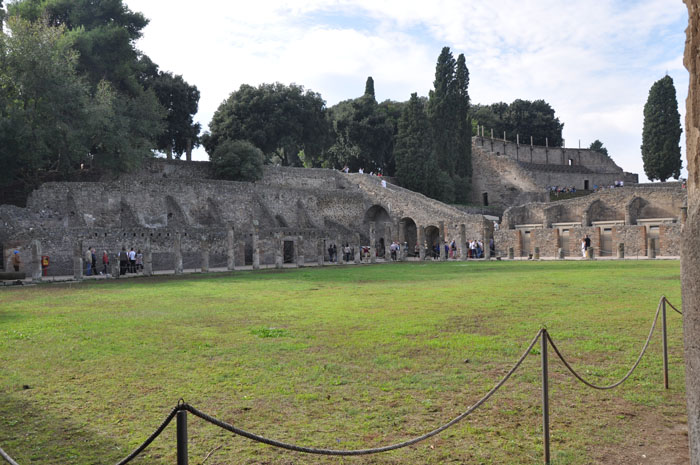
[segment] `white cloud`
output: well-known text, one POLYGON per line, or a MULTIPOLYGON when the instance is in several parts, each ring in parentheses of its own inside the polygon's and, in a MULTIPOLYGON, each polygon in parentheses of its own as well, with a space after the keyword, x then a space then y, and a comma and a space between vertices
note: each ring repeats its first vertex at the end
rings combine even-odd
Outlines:
POLYGON ((476 103, 542 98, 550 102, 565 125, 564 137, 570 142, 602 140, 618 163, 627 170, 640 172, 641 112, 651 84, 667 71, 675 81, 682 110, 689 80, 681 63, 687 12, 681 1, 655 0, 496 0, 488 3, 446 0, 428 2, 400 0, 316 0, 233 2, 200 1, 194 6, 181 0, 125 0, 132 10, 143 12, 151 22, 138 46, 163 68, 182 75, 201 90, 199 119, 206 127, 218 105, 243 83, 255 85, 265 82, 295 82, 320 93, 330 105, 363 93, 365 77, 373 75, 378 99, 407 100, 412 91, 425 96, 432 85, 435 61, 443 45, 450 46, 455 54, 465 53, 471 75, 470 94, 476 103))

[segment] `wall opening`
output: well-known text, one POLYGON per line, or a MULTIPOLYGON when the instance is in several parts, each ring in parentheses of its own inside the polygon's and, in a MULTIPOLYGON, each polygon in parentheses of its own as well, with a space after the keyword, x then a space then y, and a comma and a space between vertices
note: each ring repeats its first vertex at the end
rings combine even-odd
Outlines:
POLYGON ((559 240, 560 238, 560 242, 559 246, 562 250, 564 256, 569 256, 569 247, 570 241, 569 243, 570 230, 568 229, 563 229, 560 233, 559 240))
POLYGON ((482 194, 483 200, 483 206, 488 206, 488 192, 487 194, 486 192, 482 194))
POLYGON ((612 256, 613 254, 612 228, 603 228, 601 235, 601 239, 599 255, 602 256, 612 256))
POLYGON ((589 190, 589 180, 584 180, 584 190, 589 190))
POLYGON ((568 164, 569 166, 573 166, 574 164, 574 160, 570 158, 568 160, 568 164))
POLYGON ((530 253, 531 255, 531 250, 530 231, 523 231, 522 238, 522 243, 521 256, 523 257, 527 257, 530 253))
POLYGON ((294 241, 291 241, 285 240, 283 246, 283 262, 286 263, 294 263, 294 241))

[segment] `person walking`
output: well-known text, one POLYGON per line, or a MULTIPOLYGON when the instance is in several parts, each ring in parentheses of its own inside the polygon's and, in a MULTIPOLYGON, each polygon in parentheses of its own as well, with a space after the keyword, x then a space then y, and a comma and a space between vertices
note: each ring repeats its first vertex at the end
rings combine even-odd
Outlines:
POLYGON ((97 262, 96 257, 96 251, 94 247, 93 246, 90 250, 91 261, 93 273, 96 275, 98 274, 96 263, 97 262))
POLYGON ((120 275, 125 275, 127 271, 128 261, 128 255, 126 250, 124 246, 123 246, 119 255, 120 275))
POLYGON ((109 274, 108 273, 109 263, 109 256, 106 250, 104 250, 103 253, 102 259, 103 265, 103 269, 102 273, 105 275, 109 274))
POLYGON ((132 247, 129 252, 128 255, 129 268, 129 272, 134 273, 136 273, 136 253, 132 247))
POLYGON ((20 256, 19 251, 15 250, 12 257, 12 264, 15 272, 19 272, 21 263, 21 259, 20 256))
POLYGON ((87 267, 86 274, 87 276, 91 276, 92 272, 92 256, 90 247, 88 247, 85 253, 84 259, 87 267))

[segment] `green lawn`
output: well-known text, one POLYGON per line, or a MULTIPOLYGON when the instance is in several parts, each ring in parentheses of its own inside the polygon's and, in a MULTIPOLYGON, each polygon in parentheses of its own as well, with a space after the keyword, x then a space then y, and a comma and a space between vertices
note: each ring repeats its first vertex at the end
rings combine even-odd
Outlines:
MULTIPOLYGON (((325 448, 365 448, 406 440, 437 427, 463 411, 490 389, 510 368, 543 325, 577 369, 597 383, 611 383, 624 374, 636 358, 647 335, 660 295, 680 304, 680 269, 678 261, 416 263, 253 272, 0 289, 0 445, 21 464, 114 464, 148 436, 180 399, 237 426, 281 440, 325 448)), ((327 458, 282 451, 237 437, 189 416, 190 462, 212 464, 268 464, 335 463, 359 464, 440 463, 529 464, 542 463, 539 344, 512 379, 486 404, 461 423, 426 442, 394 452, 354 458, 327 458)), ((586 464, 595 462, 602 452, 639 433, 639 418, 671 419, 683 415, 684 405, 681 316, 669 313, 670 391, 662 389, 660 332, 655 335, 647 356, 629 381, 614 391, 596 392, 575 381, 555 359, 550 362, 552 453, 556 464, 586 464)), ((175 423, 134 464, 175 464, 175 423)))

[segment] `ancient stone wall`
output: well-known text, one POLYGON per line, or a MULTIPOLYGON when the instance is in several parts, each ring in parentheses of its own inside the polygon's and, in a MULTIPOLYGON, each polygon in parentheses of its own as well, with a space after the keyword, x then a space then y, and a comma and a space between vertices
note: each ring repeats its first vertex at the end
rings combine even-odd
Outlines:
POLYGON ((688 9, 689 17, 684 58, 684 63, 690 74, 688 96, 686 102, 686 122, 685 126, 688 175, 688 201, 687 220, 683 228, 681 269, 682 281, 683 317, 686 376, 686 390, 688 413, 690 456, 692 465, 700 465, 700 388, 700 335, 700 246, 698 242, 700 235, 700 5, 697 0, 685 0, 688 9))
MULTIPOLYGON (((153 160, 137 173, 115 181, 63 183, 46 183, 31 194, 26 208, 0 206, 0 243, 3 247, 6 264, 12 248, 22 249, 24 258, 31 241, 39 239, 44 253, 51 256, 51 274, 72 274, 74 249, 81 246, 107 250, 114 257, 122 247, 149 248, 153 255, 153 269, 173 269, 173 238, 178 232, 181 238, 183 266, 188 269, 202 267, 202 248, 209 248, 209 266, 216 267, 226 263, 228 251, 227 230, 233 227, 236 239, 236 265, 251 264, 253 260, 253 221, 258 223, 259 264, 275 264, 280 247, 286 242, 288 255, 303 256, 306 261, 317 261, 321 242, 349 243, 358 246, 370 244, 370 223, 375 223, 375 245, 383 251, 382 244, 396 240, 414 246, 423 230, 444 225, 443 234, 455 239, 460 225, 465 225, 470 237, 489 238, 492 224, 480 215, 467 213, 389 183, 383 186, 380 178, 368 175, 341 173, 333 170, 266 167, 262 181, 250 183, 211 180, 209 163, 153 160)), ((425 239, 436 241, 438 236, 433 235, 425 239)))

